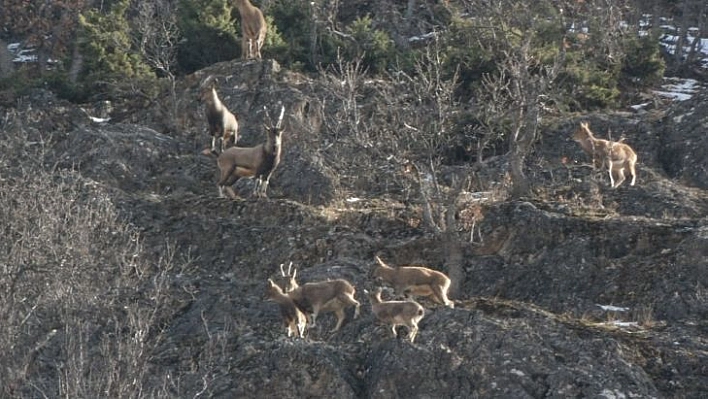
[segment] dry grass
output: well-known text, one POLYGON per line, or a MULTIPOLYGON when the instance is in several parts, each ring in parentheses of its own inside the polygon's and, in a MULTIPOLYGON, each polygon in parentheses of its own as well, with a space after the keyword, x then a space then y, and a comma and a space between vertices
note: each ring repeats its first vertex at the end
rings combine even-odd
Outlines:
POLYGON ((4 375, 0 390, 1 397, 174 397, 176 392, 155 381, 169 377, 156 370, 151 362, 154 350, 163 342, 163 325, 172 316, 178 298, 173 292, 173 276, 188 272, 190 261, 176 260, 169 244, 158 259, 150 259, 143 250, 141 237, 134 227, 122 220, 108 193, 97 184, 73 171, 46 170, 43 166, 44 145, 25 145, 28 133, 5 120, 6 134, 0 141, 0 164, 5 166, 0 177, 0 229, 4 238, 0 241, 0 320, 0 367, 4 375))

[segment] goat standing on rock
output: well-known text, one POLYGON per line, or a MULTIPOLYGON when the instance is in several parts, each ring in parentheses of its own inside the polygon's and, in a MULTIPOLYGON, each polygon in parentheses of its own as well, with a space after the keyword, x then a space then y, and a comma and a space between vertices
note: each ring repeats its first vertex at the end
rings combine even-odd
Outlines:
POLYGON ((381 296, 382 289, 379 286, 376 290, 368 295, 372 306, 372 310, 377 319, 382 322, 391 325, 391 329, 394 337, 397 337, 396 326, 406 326, 409 330, 408 338, 413 342, 418 332, 418 324, 424 316, 425 312, 423 307, 415 301, 382 301, 381 296))
POLYGON ((589 127, 588 123, 581 123, 580 127, 573 135, 573 139, 579 143, 582 148, 588 155, 592 157, 594 168, 600 168, 607 167, 609 174, 612 188, 616 188, 626 180, 625 173, 628 172, 632 177, 630 185, 634 186, 636 178, 636 172, 635 165, 637 161, 637 156, 633 149, 628 145, 624 143, 595 138, 589 127))
POLYGON ((297 307, 290 297, 284 293, 281 288, 270 279, 269 278, 266 293, 266 298, 279 304, 282 318, 287 330, 288 337, 294 335, 301 338, 303 337, 306 324, 306 317, 297 307))
POLYGON ((224 188, 232 199, 238 196, 232 186, 242 177, 257 177, 255 192, 258 197, 265 197, 270 178, 280 162, 282 142, 282 123, 285 109, 283 105, 277 124, 273 126, 265 126, 267 136, 266 142, 254 147, 231 147, 220 154, 217 159, 217 163, 220 170, 220 178, 218 184, 220 196, 224 196, 223 192, 224 188))
POLYGON ((393 286, 396 294, 409 294, 413 296, 429 296, 438 303, 454 308, 454 304, 447 296, 451 281, 446 275, 441 272, 424 267, 418 266, 409 266, 391 267, 387 265, 377 256, 375 258, 378 264, 373 271, 374 277, 382 280, 393 286))
POLYGON ((284 272, 281 264, 281 274, 286 279, 284 290, 297 306, 308 318, 308 324, 313 328, 316 324, 317 315, 321 312, 334 312, 337 318, 337 323, 331 332, 335 332, 339 330, 345 318, 345 308, 353 306, 355 307, 354 319, 358 318, 360 311, 360 303, 354 298, 355 292, 355 288, 347 281, 343 279, 339 279, 307 283, 301 286, 299 286, 295 279, 296 273, 296 268, 291 275, 289 267, 287 276, 284 272))
POLYGON ((216 153, 216 140, 220 138, 222 152, 228 147, 229 143, 235 145, 238 140, 238 130, 239 126, 237 117, 227 109, 225 105, 220 101, 213 83, 209 84, 210 78, 205 81, 200 92, 200 100, 206 104, 205 109, 209 132, 212 137, 211 151, 216 153))
POLYGON ((267 24, 261 10, 251 4, 249 0, 235 0, 235 4, 239 11, 241 18, 242 50, 242 58, 247 59, 255 58, 261 60, 261 55, 260 50, 264 43, 267 30, 267 24))

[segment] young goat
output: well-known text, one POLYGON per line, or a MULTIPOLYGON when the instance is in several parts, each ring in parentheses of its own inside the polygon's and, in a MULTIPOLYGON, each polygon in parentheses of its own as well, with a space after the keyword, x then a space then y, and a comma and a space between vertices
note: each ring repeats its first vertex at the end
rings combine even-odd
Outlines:
POLYGON ((266 22, 261 10, 251 4, 249 0, 235 0, 235 4, 239 11, 241 18, 242 48, 242 58, 247 59, 254 58, 261 59, 261 55, 260 50, 264 43, 267 30, 266 22))
POLYGON ((306 316, 299 309, 288 295, 284 294, 281 288, 270 279, 269 278, 266 293, 267 300, 271 300, 278 303, 283 321, 287 329, 288 337, 292 336, 293 334, 297 337, 303 337, 306 324, 306 316))
POLYGON ((391 267, 387 265, 376 255, 376 260, 379 264, 374 267, 373 273, 374 277, 382 280, 393 286, 396 294, 409 294, 415 296, 429 296, 437 302, 445 305, 454 309, 454 303, 448 299, 447 295, 451 282, 449 278, 444 274, 438 271, 423 267, 417 266, 409 266, 391 267))
POLYGON ((343 279, 339 279, 316 282, 312 282, 299 286, 295 279, 296 270, 290 275, 285 275, 281 266, 281 272, 286 279, 285 286, 285 291, 297 306, 308 318, 308 324, 313 327, 316 325, 316 321, 317 315, 321 312, 334 312, 337 318, 337 324, 330 332, 335 332, 339 330, 345 318, 345 309, 351 306, 355 306, 354 318, 358 318, 360 311, 360 303, 354 298, 355 292, 355 288, 347 281, 343 279))
POLYGON ((237 117, 227 109, 225 105, 220 101, 213 83, 210 85, 205 85, 201 88, 200 95, 200 100, 206 104, 205 109, 209 132, 212 137, 211 151, 216 153, 216 140, 220 138, 222 152, 228 147, 229 143, 235 145, 238 140, 238 130, 239 126, 237 117))
POLYGON ((254 147, 231 147, 220 154, 217 159, 217 164, 220 170, 220 178, 218 184, 220 196, 224 197, 223 190, 225 189, 231 198, 236 198, 237 194, 232 186, 242 177, 256 177, 258 180, 256 184, 255 193, 260 197, 265 197, 270 178, 280 162, 283 130, 281 127, 285 109, 282 107, 279 119, 276 126, 264 126, 267 134, 266 142, 254 147))
POLYGON ((588 123, 580 122, 580 128, 572 135, 573 139, 578 142, 584 151, 592 158, 595 168, 600 168, 607 167, 609 174, 612 188, 616 188, 626 180, 625 171, 632 175, 632 179, 630 185, 634 186, 636 178, 636 172, 635 165, 637 161, 637 156, 633 149, 628 145, 621 142, 617 142, 595 138, 590 129, 588 123))
POLYGON ((391 325, 391 329, 394 337, 397 337, 396 326, 406 326, 409 330, 408 338, 413 342, 418 332, 418 324, 425 314, 424 309, 421 305, 414 301, 381 301, 381 295, 382 289, 379 287, 369 294, 369 299, 371 303, 373 312, 377 319, 382 322, 391 325))

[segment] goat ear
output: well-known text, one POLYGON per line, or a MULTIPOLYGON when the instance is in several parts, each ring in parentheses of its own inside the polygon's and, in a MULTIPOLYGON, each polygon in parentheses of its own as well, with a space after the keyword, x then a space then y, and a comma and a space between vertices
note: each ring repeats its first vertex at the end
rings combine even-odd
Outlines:
POLYGON ((268 281, 270 286, 274 286, 275 284, 272 279, 269 278, 268 281))

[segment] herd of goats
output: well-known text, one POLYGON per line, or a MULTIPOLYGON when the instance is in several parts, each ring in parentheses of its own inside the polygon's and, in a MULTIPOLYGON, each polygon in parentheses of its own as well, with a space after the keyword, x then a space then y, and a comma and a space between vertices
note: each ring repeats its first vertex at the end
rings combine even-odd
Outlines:
MULTIPOLYGON (((281 108, 277 123, 265 126, 266 142, 253 147, 237 147, 239 119, 220 101, 213 83, 202 87, 200 98, 205 104, 209 131, 212 136, 211 147, 202 152, 207 155, 216 155, 220 176, 218 183, 219 193, 223 198, 225 190, 232 199, 238 197, 233 187, 241 177, 256 178, 255 195, 265 196, 270 178, 280 162, 283 130, 282 125, 285 108, 281 108)), ((313 282, 299 286, 295 279, 296 271, 285 272, 281 266, 281 275, 283 282, 279 285, 269 278, 266 297, 278 303, 289 336, 303 337, 306 324, 313 328, 318 312, 334 312, 338 320, 333 332, 339 330, 344 320, 346 307, 355 306, 355 319, 359 314, 360 303, 354 298, 355 289, 348 281, 341 279, 313 282)), ((397 294, 420 296, 430 296, 437 302, 454 308, 447 295, 451 280, 442 272, 419 266, 389 267, 377 256, 378 263, 373 276, 392 285, 397 294)), ((581 123, 573 138, 591 158, 595 167, 609 170, 611 187, 616 188, 625 181, 627 172, 632 177, 631 185, 635 185, 637 155, 628 144, 595 138, 587 123, 581 123)), ((414 300, 398 301, 382 301, 381 296, 382 289, 378 288, 369 294, 373 312, 377 319, 390 325, 396 337, 396 326, 407 326, 409 330, 408 337, 412 343, 418 331, 418 324, 424 315, 424 308, 414 300)))
MULTIPOLYGON (((277 122, 273 124, 267 111, 266 142, 253 147, 237 147, 239 123, 238 119, 219 99, 213 78, 209 77, 201 86, 199 98, 205 105, 207 123, 209 132, 212 137, 211 148, 203 151, 205 155, 216 155, 220 175, 218 183, 219 195, 223 198, 225 190, 231 199, 239 196, 233 187, 240 178, 256 178, 254 194, 260 197, 265 197, 270 178, 280 162, 283 130, 282 125, 285 109, 281 108, 277 122)), ((304 337, 306 326, 314 327, 319 312, 334 312, 338 322, 332 331, 339 330, 345 318, 345 309, 355 306, 354 318, 358 318, 360 303, 354 298, 355 288, 348 281, 341 279, 312 282, 299 286, 295 279, 296 271, 288 267, 287 274, 281 265, 281 281, 268 280, 267 297, 279 305, 288 336, 304 337)), ((453 308, 454 304, 447 296, 451 281, 444 273, 421 266, 409 266, 389 267, 378 257, 373 273, 375 278, 392 286, 398 295, 431 297, 435 302, 453 308)), ((608 171, 612 188, 617 188, 626 180, 627 174, 631 175, 631 185, 635 185, 637 155, 631 147, 621 141, 613 141, 595 138, 587 123, 581 123, 572 137, 591 158, 594 168, 608 171)), ((388 301, 381 300, 382 289, 378 288, 368 294, 374 315, 382 322, 390 325, 395 337, 397 326, 407 326, 409 331, 408 337, 412 343, 418 331, 418 324, 425 314, 424 308, 413 299, 388 301)), ((267 28, 263 14, 247 0, 234 0, 241 16, 243 58, 261 58, 260 51, 264 41, 267 28)))
MULTIPOLYGON (((354 318, 358 318, 360 311, 360 304, 355 298, 355 287, 345 279, 337 279, 306 283, 301 286, 296 281, 297 270, 291 270, 292 262, 285 273, 281 263, 281 276, 278 284, 269 278, 265 296, 279 305, 282 318, 287 330, 288 336, 304 337, 306 326, 314 327, 317 315, 322 312, 334 312, 337 318, 337 322, 332 332, 338 331, 344 322, 346 308, 355 307, 354 318)), ((438 303, 454 309, 454 303, 447 297, 451 281, 444 273, 421 266, 405 266, 393 267, 386 265, 377 255, 373 274, 374 278, 392 286, 396 294, 429 297, 438 303)), ((372 292, 367 292, 375 317, 383 323, 390 325, 394 337, 397 337, 396 326, 406 326, 409 331, 408 337, 413 343, 418 331, 418 324, 425 314, 424 308, 413 299, 383 301, 381 298, 382 288, 378 287, 372 292)))

